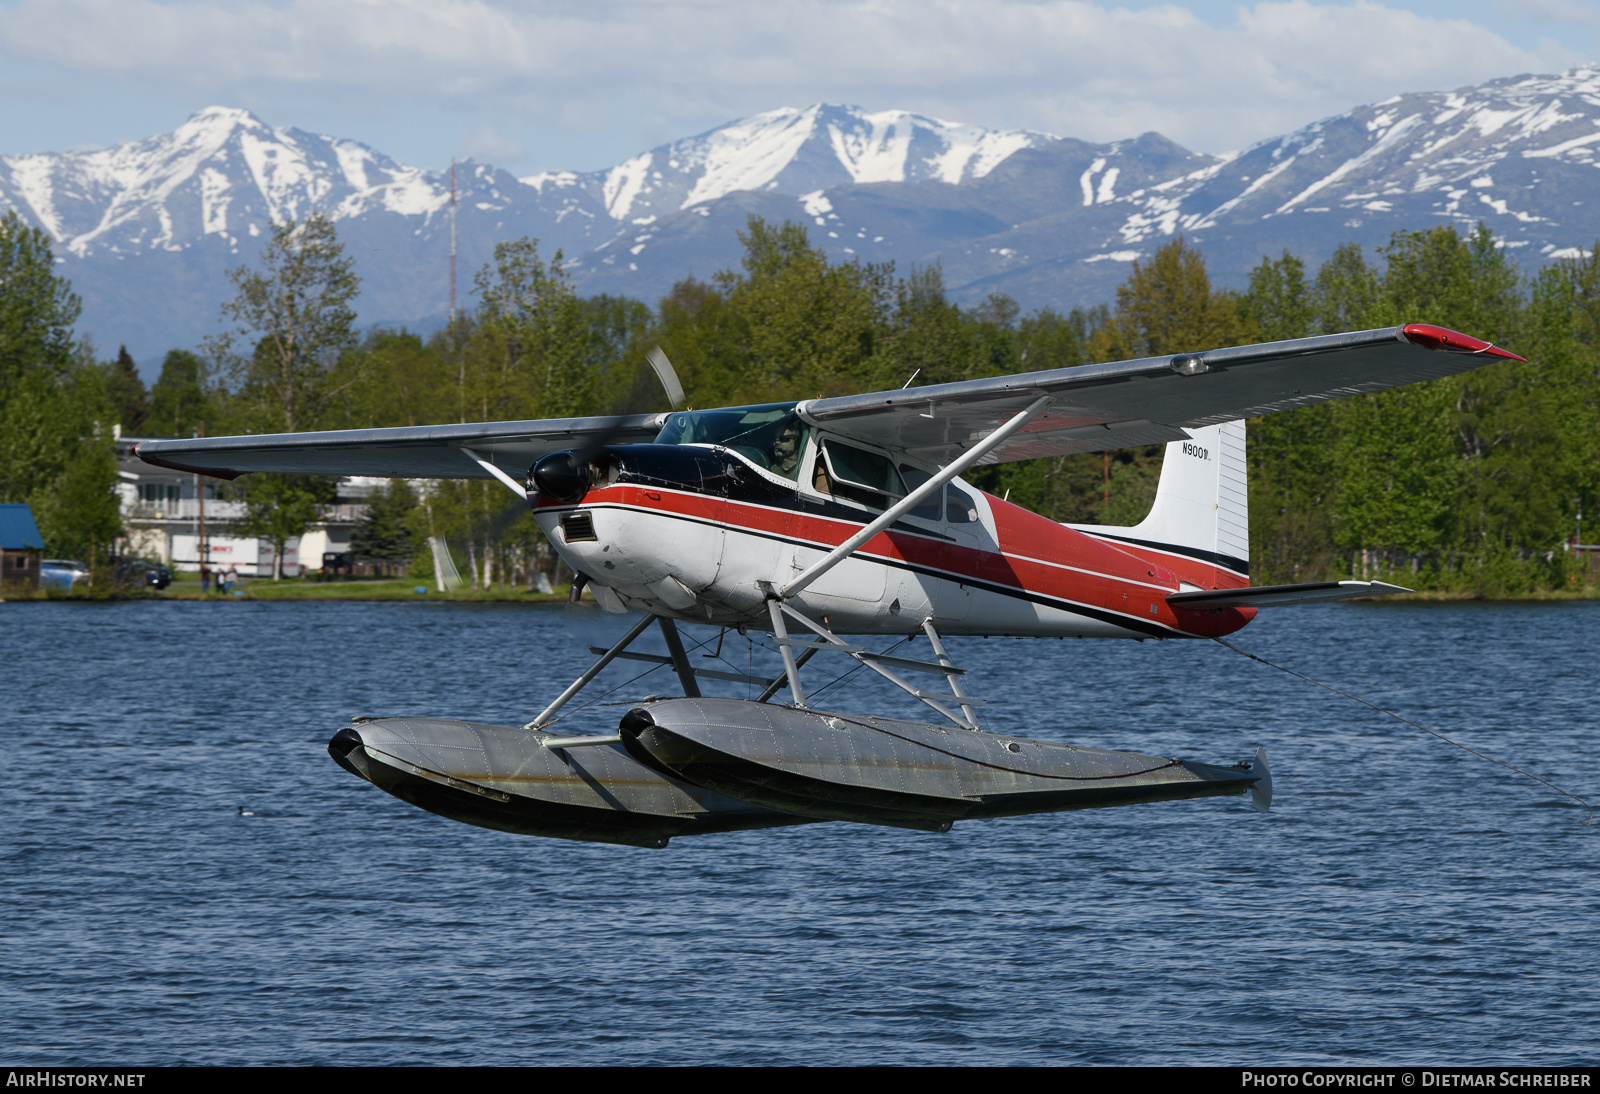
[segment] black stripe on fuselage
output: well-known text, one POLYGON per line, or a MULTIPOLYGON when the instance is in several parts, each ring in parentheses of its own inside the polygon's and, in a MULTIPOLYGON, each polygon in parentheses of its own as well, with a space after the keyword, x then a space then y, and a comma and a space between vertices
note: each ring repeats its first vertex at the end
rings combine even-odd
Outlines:
MULTIPOLYGON (((866 555, 862 558, 894 568, 960 584, 1092 619, 1154 638, 1190 637, 1182 632, 1147 622, 1137 616, 1129 616, 1017 587, 1005 585, 924 565, 878 555, 866 555)), ((651 514, 736 532, 781 543, 801 545, 828 552, 839 545, 805 540, 797 536, 768 533, 742 526, 657 509, 611 502, 581 506, 587 509, 607 508, 651 514)), ((537 511, 557 513, 575 511, 579 506, 565 506, 537 511)), ((923 534, 919 531, 903 529, 914 534, 923 534)), ((948 537, 939 536, 949 542, 955 542, 948 537)), ((780 506, 756 506, 775 508, 785 508, 780 506)))

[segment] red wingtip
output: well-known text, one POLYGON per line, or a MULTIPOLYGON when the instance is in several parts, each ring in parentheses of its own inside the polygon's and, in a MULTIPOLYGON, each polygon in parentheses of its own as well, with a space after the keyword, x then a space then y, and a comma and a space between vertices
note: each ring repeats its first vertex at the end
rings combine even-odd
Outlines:
POLYGON ((1488 342, 1441 327, 1429 324, 1406 324, 1401 329, 1401 335, 1406 340, 1429 349, 1468 354, 1483 354, 1495 357, 1526 362, 1525 358, 1495 346, 1488 342))

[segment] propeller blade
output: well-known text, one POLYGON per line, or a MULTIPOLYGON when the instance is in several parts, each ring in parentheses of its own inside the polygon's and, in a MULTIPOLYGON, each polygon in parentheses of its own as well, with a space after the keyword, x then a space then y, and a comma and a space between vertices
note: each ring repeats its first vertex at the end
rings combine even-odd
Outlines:
POLYGON ((672 409, 676 410, 680 408, 685 398, 684 391, 676 373, 665 353, 660 347, 656 345, 647 354, 647 359, 664 388, 672 409))

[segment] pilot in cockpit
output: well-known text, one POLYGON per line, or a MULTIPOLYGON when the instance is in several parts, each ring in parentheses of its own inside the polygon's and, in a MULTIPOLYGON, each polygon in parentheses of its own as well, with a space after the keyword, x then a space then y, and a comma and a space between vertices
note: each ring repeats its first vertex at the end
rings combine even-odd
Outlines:
POLYGON ((800 458, 800 451, 804 433, 803 423, 792 413, 784 418, 770 449, 770 467, 773 472, 791 478, 795 477, 800 458))

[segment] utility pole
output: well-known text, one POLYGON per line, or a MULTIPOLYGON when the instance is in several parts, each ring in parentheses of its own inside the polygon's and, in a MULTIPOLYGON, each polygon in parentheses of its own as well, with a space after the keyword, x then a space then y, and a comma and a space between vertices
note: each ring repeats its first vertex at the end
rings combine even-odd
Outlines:
MULTIPOLYGON (((206 533, 204 502, 204 477, 195 473, 195 487, 197 503, 198 524, 197 529, 197 553, 201 570, 202 592, 206 591, 205 580, 208 572, 209 554, 206 533)), ((203 420, 199 423, 197 436, 203 438, 205 434, 203 420)))
POLYGON ((457 210, 456 165, 452 157, 450 181, 450 217, 449 286, 449 321, 453 324, 457 318, 457 210))

